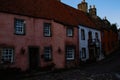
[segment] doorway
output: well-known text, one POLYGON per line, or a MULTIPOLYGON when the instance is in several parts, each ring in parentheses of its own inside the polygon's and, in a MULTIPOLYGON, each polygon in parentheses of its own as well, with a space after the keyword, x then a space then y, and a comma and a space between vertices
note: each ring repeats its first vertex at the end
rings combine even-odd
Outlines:
POLYGON ((96 57, 95 50, 94 48, 90 48, 89 51, 89 60, 93 62, 96 61, 96 57))
POLYGON ((37 47, 30 47, 28 48, 29 56, 29 68, 32 69, 37 69, 39 66, 39 48, 37 47))

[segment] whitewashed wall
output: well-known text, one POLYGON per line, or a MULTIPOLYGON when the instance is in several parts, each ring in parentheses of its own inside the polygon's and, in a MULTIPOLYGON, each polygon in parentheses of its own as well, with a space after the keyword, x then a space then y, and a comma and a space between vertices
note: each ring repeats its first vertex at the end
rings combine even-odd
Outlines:
POLYGON ((97 31, 98 35, 98 39, 99 39, 101 43, 101 36, 100 31, 96 29, 90 28, 83 26, 79 26, 79 52, 80 56, 78 57, 83 61, 87 61, 85 60, 89 59, 89 55, 88 44, 88 34, 90 30, 92 33, 92 39, 95 39, 95 34, 97 31), (82 56, 81 52, 82 48, 86 48, 86 58, 82 58, 82 56), (81 37, 81 29, 84 29, 85 33, 85 40, 82 40, 81 37))

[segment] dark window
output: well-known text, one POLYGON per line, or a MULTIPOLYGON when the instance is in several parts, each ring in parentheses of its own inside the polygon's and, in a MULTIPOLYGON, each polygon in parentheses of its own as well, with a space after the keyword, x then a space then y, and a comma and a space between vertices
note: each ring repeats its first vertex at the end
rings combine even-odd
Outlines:
POLYGON ((88 33, 88 39, 92 39, 92 32, 90 30, 88 33))
POLYGON ((67 35, 68 37, 72 37, 73 35, 73 28, 67 28, 67 35))
POLYGON ((97 40, 98 38, 98 33, 96 31, 95 36, 97 40))
POLYGON ((81 29, 81 40, 85 40, 85 33, 84 29, 81 29))
POLYGON ((22 35, 26 34, 25 33, 25 21, 21 19, 15 19, 15 34, 22 35))
POLYGON ((44 36, 49 37, 51 36, 51 24, 49 23, 44 23, 44 36))

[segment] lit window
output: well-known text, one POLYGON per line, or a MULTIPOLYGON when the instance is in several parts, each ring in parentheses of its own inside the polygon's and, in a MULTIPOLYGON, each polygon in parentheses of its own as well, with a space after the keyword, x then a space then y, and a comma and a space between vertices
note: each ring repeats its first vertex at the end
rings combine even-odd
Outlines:
POLYGON ((51 36, 51 24, 49 23, 44 23, 44 36, 48 37, 51 36))
POLYGON ((85 40, 85 33, 84 29, 81 29, 81 40, 85 40))
POLYGON ((67 47, 66 50, 66 59, 69 60, 74 60, 74 57, 75 51, 73 47, 67 47))
POLYGON ((12 63, 13 62, 13 58, 14 50, 13 48, 2 48, 1 50, 2 56, 1 60, 2 58, 1 62, 4 63, 12 63))
POLYGON ((51 54, 52 56, 52 48, 50 47, 45 47, 44 50, 44 59, 47 60, 51 60, 52 58, 51 54))
POLYGON ((67 28, 67 35, 68 37, 72 37, 73 35, 73 28, 67 28))
POLYGON ((25 33, 25 21, 21 19, 15 19, 15 34, 22 35, 26 34, 25 33))
POLYGON ((81 55, 82 53, 82 58, 86 58, 86 48, 82 48, 81 55))

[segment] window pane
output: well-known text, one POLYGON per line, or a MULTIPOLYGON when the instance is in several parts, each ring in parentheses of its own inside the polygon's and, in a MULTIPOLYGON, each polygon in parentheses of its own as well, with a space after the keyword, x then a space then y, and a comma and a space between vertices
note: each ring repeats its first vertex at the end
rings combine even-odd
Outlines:
POLYGON ((81 29, 81 39, 84 40, 85 40, 85 33, 84 29, 81 29))
POLYGON ((67 28, 67 36, 71 36, 69 37, 73 36, 73 29, 71 28, 67 28))
POLYGON ((49 23, 44 23, 44 36, 51 36, 51 24, 49 23))
POLYGON ((12 63, 13 61, 13 49, 11 48, 3 48, 2 51, 2 63, 6 63, 7 62, 12 63))
POLYGON ((25 23, 24 25, 24 20, 19 19, 15 19, 15 30, 16 34, 24 34, 25 32, 25 25, 24 27, 25 23))
POLYGON ((74 48, 68 47, 67 46, 66 55, 67 60, 73 60, 74 58, 74 48))
POLYGON ((45 47, 44 50, 44 58, 48 60, 51 60, 51 54, 52 50, 51 52, 51 47, 45 47))
POLYGON ((86 58, 86 48, 82 48, 82 58, 86 58))

